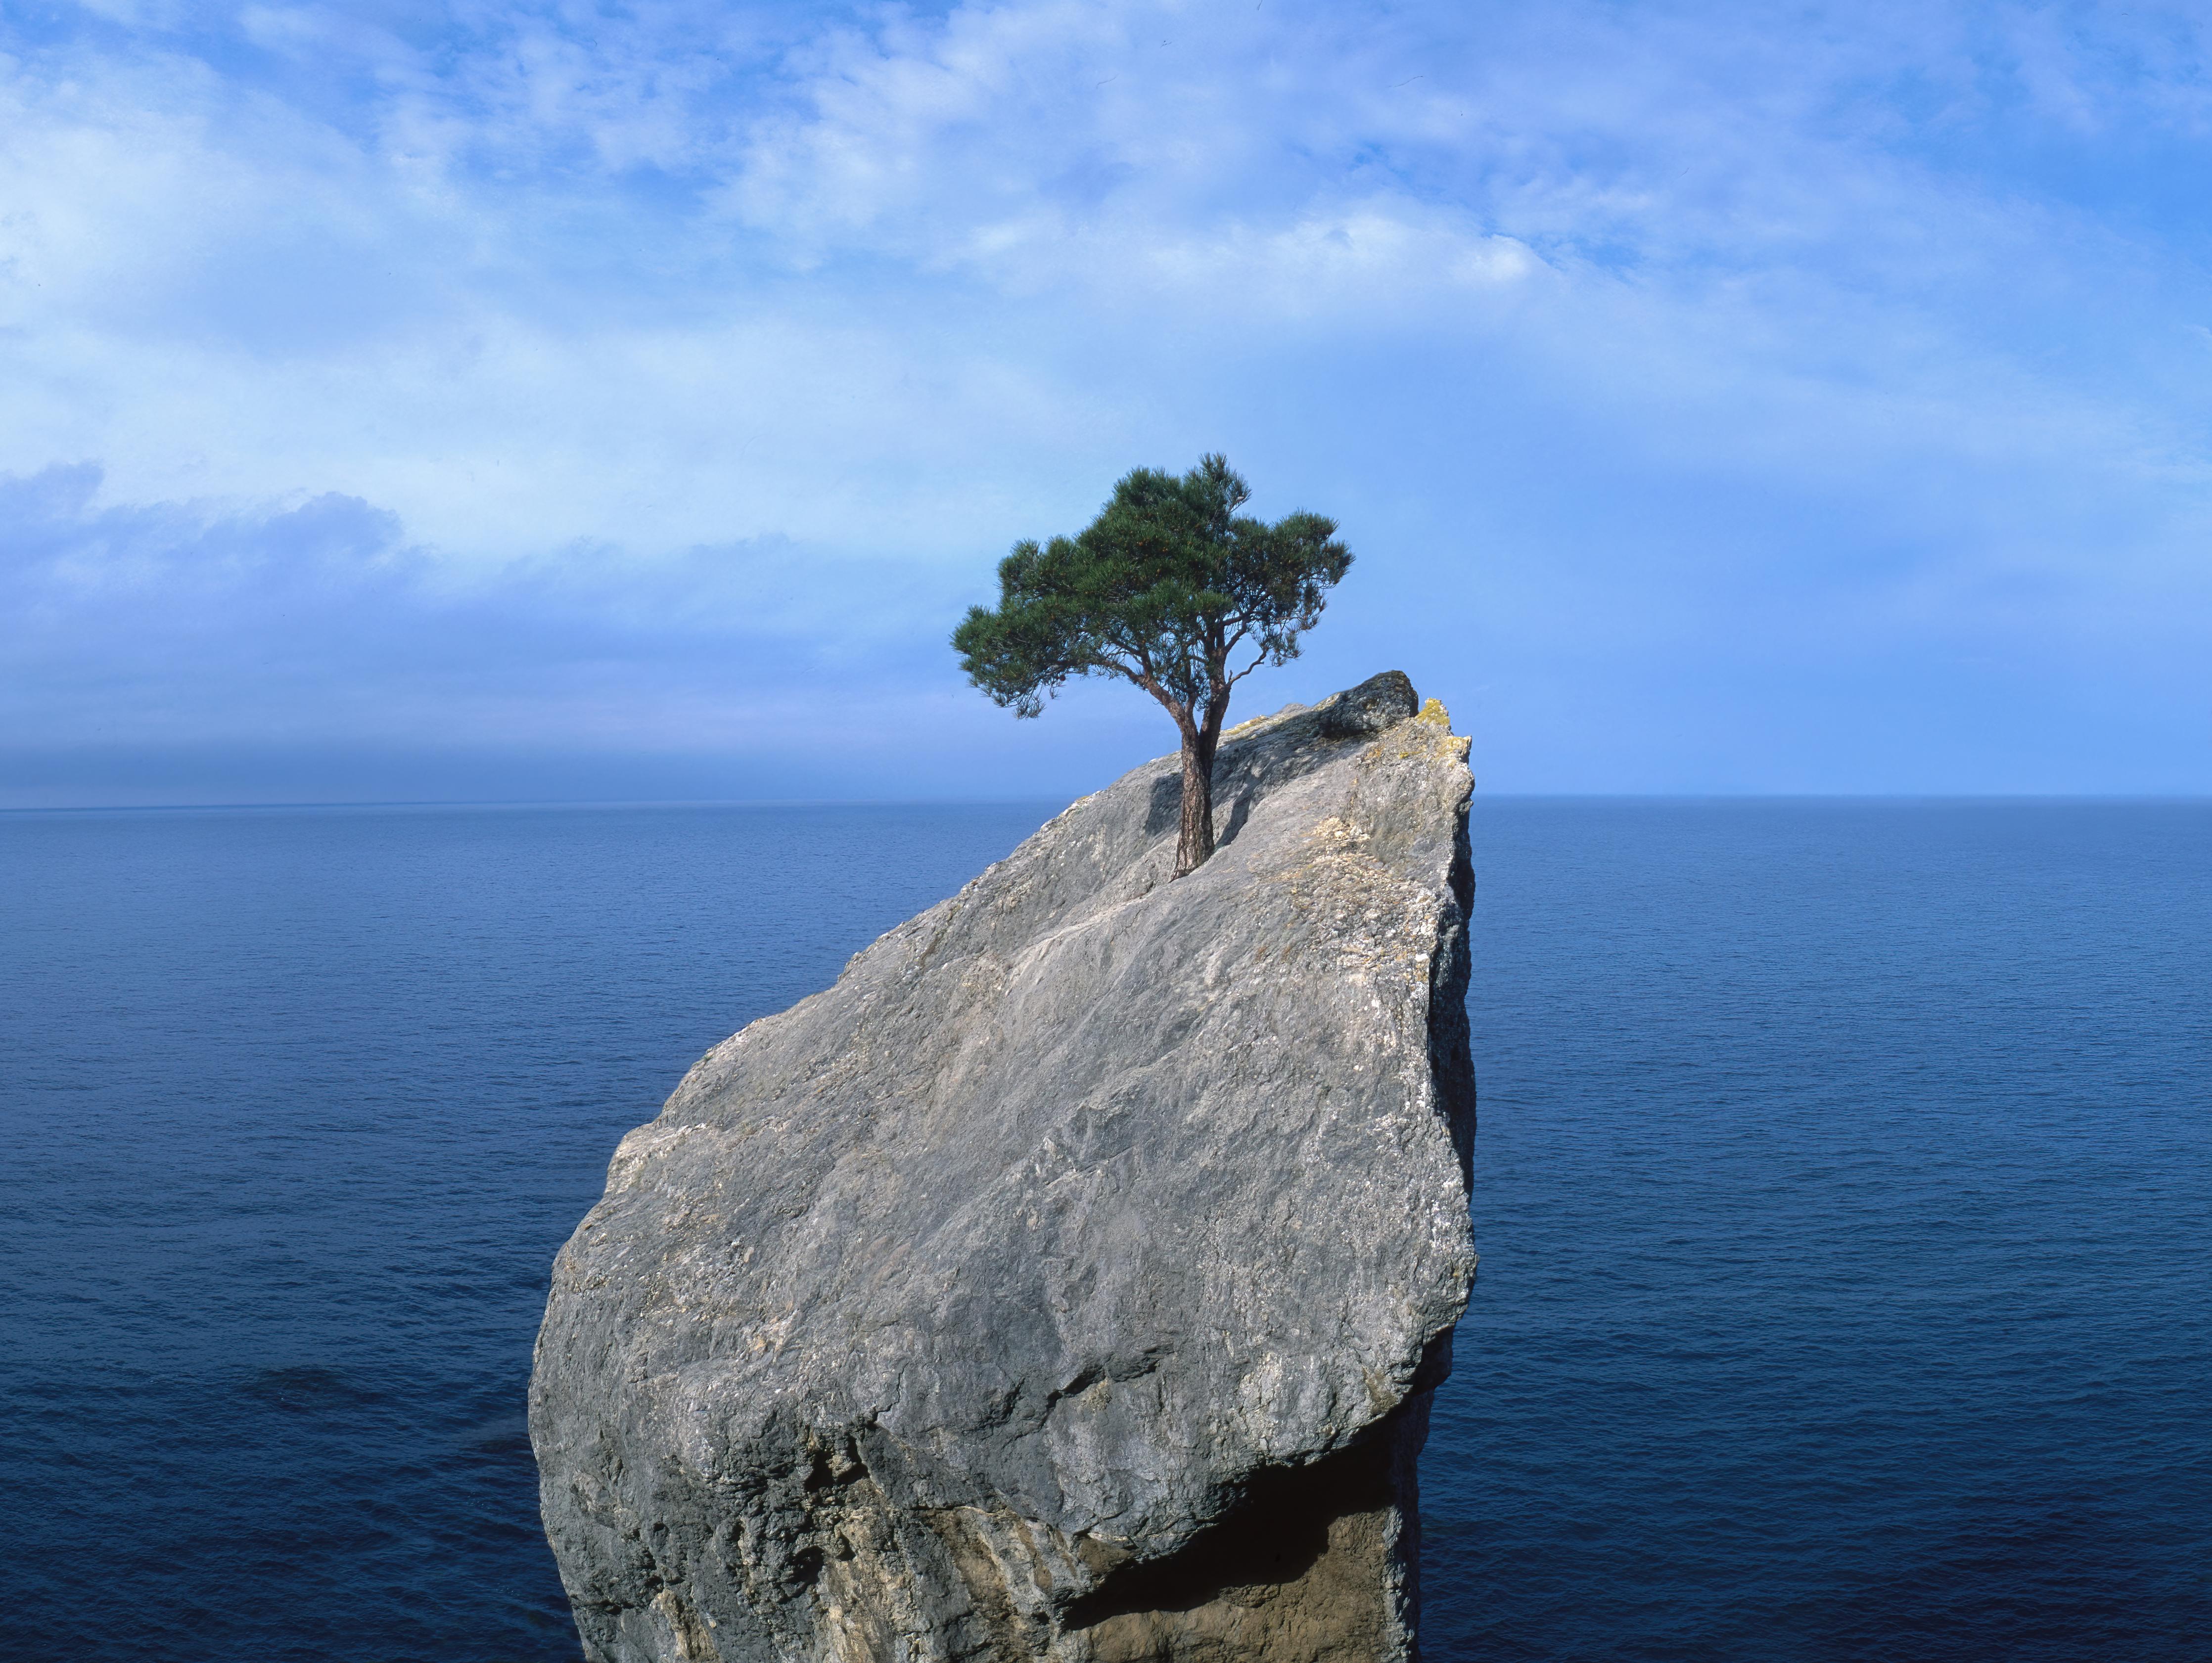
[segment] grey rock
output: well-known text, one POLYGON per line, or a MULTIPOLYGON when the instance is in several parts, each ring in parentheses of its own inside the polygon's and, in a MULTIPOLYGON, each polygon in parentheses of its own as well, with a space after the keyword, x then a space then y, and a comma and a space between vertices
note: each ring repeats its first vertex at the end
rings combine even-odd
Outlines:
POLYGON ((1078 802, 954 896, 881 937, 828 989, 714 1047, 613 1156, 606 1191, 559 1255, 537 1353, 530 1412, 546 1527, 594 1663, 912 1663, 1043 1659, 1057 1663, 1362 1663, 1414 1656, 1415 1462, 1474 1274, 1466 1181, 1474 1102, 1465 1027, 1468 743, 1397 673, 1231 731, 1217 759, 1220 851, 1194 875, 1171 882, 1179 765, 1164 757, 1078 802))

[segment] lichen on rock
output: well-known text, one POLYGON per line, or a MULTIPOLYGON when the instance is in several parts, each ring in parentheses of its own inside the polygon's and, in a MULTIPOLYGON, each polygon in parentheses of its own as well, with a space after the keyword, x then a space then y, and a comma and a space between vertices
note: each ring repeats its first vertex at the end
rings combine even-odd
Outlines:
POLYGON ((1466 1207, 1474 1106, 1464 1004, 1468 901, 1466 741, 1396 673, 1234 730, 1216 760, 1218 853, 1174 881, 1178 762, 1164 757, 1074 804, 964 889, 858 954, 833 987, 715 1046, 614 1156, 606 1191, 559 1255, 532 1377, 531 1415, 546 1526, 593 1663, 1366 1663, 1415 1655, 1415 1462, 1475 1268, 1466 1207))

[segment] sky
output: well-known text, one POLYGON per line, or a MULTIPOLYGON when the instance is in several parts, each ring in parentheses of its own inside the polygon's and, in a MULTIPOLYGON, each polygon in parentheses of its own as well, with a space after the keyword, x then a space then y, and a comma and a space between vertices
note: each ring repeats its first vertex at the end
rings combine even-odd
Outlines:
POLYGON ((1080 529, 1126 470, 1226 452, 1266 514, 1330 513, 1357 559, 1299 660, 1243 683, 1231 721, 1398 667, 1450 708, 1486 792, 2197 794, 2212 791, 2212 9, 2151 3, 1161 3, 1042 0, 948 6, 392 3, 336 6, 19 0, 0 11, 0 806, 317 801, 1060 798, 1090 790, 1174 742, 1165 715, 1126 683, 1083 683, 1021 722, 965 684, 945 637, 1013 541, 1080 529))

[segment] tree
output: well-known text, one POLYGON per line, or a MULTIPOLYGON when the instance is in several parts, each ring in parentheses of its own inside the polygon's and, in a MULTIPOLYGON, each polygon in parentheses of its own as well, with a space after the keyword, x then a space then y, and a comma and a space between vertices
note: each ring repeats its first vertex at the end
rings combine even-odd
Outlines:
POLYGON ((1070 676, 1103 674, 1125 677, 1160 701, 1176 722, 1182 741, 1182 807, 1176 876, 1188 874, 1213 853, 1212 766, 1234 685, 1262 664, 1281 665, 1299 654, 1298 636, 1318 622, 1327 590, 1340 581, 1353 560, 1328 517, 1294 512, 1273 525, 1237 513, 1251 493, 1222 455, 1210 454, 1182 476, 1142 468, 1124 476, 1095 521, 1076 537, 1018 543, 998 567, 1001 594, 998 608, 972 607, 951 638, 970 682, 1018 717, 1034 717, 1070 676))

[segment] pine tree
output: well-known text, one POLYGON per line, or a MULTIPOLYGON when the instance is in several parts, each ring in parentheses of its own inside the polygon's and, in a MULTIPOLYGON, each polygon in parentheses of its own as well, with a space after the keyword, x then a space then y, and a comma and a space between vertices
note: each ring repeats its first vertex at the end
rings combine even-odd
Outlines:
POLYGON ((1298 637, 1319 621, 1326 592, 1341 580, 1352 561, 1331 519, 1296 512, 1271 525, 1238 513, 1250 490, 1222 455, 1210 454, 1182 476, 1144 468, 1124 476, 1095 521, 1075 537, 1018 543, 998 567, 1001 592, 998 608, 972 607, 951 638, 963 670, 976 687, 1020 717, 1034 717, 1071 675, 1119 675, 1150 693, 1175 719, 1182 741, 1182 811, 1176 876, 1192 871, 1214 852, 1212 768, 1234 685, 1262 664, 1282 665, 1299 653, 1298 637))

